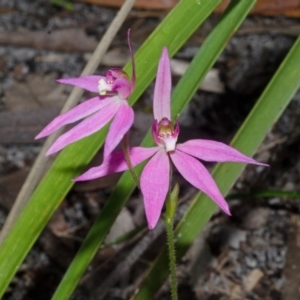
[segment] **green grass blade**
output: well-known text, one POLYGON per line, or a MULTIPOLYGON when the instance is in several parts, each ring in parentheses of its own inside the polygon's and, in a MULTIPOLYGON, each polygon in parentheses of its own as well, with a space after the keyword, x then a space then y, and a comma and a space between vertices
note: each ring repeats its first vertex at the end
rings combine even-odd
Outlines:
MULTIPOLYGON (((232 142, 231 145, 249 156, 253 155, 267 133, 278 119, 300 86, 300 37, 298 39, 269 84, 238 132, 232 142)), ((176 246, 178 259, 182 257, 210 218, 217 207, 208 197, 200 192, 195 198, 187 212, 176 229, 176 237, 177 241, 176 246)), ((151 299, 168 275, 167 252, 164 248, 149 271, 134 300, 140 300, 151 299)), ((228 192, 246 166, 242 164, 226 163, 218 164, 214 169, 213 176, 224 196, 228 192)))
MULTIPOLYGON (((0 298, 4 292, 15 273, 43 229, 72 186, 71 179, 77 176, 89 162, 94 155, 103 143, 106 133, 106 129, 95 134, 68 147, 61 152, 33 194, 29 202, 23 211, 0 248, 0 298)), ((171 56, 175 53, 217 6, 221 0, 201 0, 201 4, 194 0, 182 0, 178 4, 168 15, 138 51, 135 56, 136 60, 137 78, 137 83, 134 92, 129 101, 132 105, 154 78, 159 57, 163 46, 167 46, 171 56)), ((110 217, 106 220, 104 217, 104 226, 110 226, 111 222, 110 217)), ((126 71, 130 71, 129 63, 125 68, 126 71)), ((122 205, 116 204, 118 210, 122 205)), ((119 194, 119 198, 123 198, 123 194, 119 194)), ((126 184, 123 189, 126 190, 126 184)))
MULTIPOLYGON (((182 112, 208 71, 216 60, 230 38, 245 17, 247 13, 255 2, 254 0, 243 0, 240 5, 235 7, 236 1, 234 1, 230 10, 231 13, 226 12, 216 27, 204 43, 191 63, 189 68, 179 82, 174 91, 172 101, 173 110, 172 111, 174 117, 182 112), (227 22, 231 26, 224 26, 227 22)), ((70 295, 100 246, 118 214, 127 201, 135 186, 135 185, 128 172, 123 174, 118 184, 95 223, 81 247, 64 277, 55 294, 52 300, 57 300, 66 297, 70 295)), ((142 144, 144 146, 153 146, 153 140, 149 131, 142 144)), ((136 169, 137 174, 140 174, 143 166, 138 166, 136 169)))
POLYGON ((294 199, 300 199, 300 193, 296 191, 273 190, 261 190, 259 191, 255 191, 247 193, 248 194, 243 193, 231 194, 226 197, 226 200, 244 199, 255 198, 271 198, 278 197, 294 199))

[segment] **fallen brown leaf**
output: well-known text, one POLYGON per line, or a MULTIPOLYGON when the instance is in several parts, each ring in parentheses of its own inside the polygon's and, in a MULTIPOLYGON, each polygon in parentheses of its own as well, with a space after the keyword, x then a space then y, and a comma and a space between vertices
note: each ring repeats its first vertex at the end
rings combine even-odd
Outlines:
MULTIPOLYGON (((135 8, 152 9, 170 9, 176 5, 179 1, 180 0, 150 0, 152 1, 144 0, 136 0, 135 4, 134 5, 135 8)), ((83 2, 88 3, 100 5, 115 7, 119 7, 123 4, 124 0, 79 0, 79 2, 83 2)))
MULTIPOLYGON (((300 4, 299 0, 258 0, 251 12, 251 14, 274 15, 283 15, 293 17, 300 17, 300 4)), ((221 4, 216 10, 217 13, 222 13, 228 5, 230 1, 231 0, 224 0, 221 4)))
POLYGON ((29 31, 15 32, 6 31, 0 32, 0 45, 12 45, 22 47, 28 47, 38 49, 42 49, 58 51, 72 52, 87 52, 92 51, 97 47, 97 42, 94 38, 88 37, 83 28, 71 28, 69 29, 64 29, 51 32, 41 31, 29 31))
POLYGON ((34 138, 40 130, 50 122, 54 117, 58 115, 61 107, 62 107, 65 97, 64 91, 65 87, 55 82, 56 74, 50 74, 45 76, 33 75, 27 76, 25 81, 20 82, 16 82, 10 87, 5 90, 3 100, 5 108, 5 111, 0 112, 0 144, 19 143, 34 143, 34 138))
MULTIPOLYGON (((292 17, 300 17, 300 4, 299 0, 258 0, 256 4, 251 13, 253 14, 272 15, 284 15, 292 17)), ((161 10, 167 10, 173 8, 180 0, 154 0, 150 1, 144 0, 137 0, 134 6, 136 8, 142 9, 161 10)), ((78 0, 79 2, 92 3, 90 4, 102 5, 106 6, 119 7, 123 4, 123 0, 78 0)), ((230 0, 223 0, 219 7, 214 11, 217 13, 222 13, 229 4, 230 0)))
POLYGON ((29 172, 29 168, 26 167, 20 170, 1 177, 0 180, 0 203, 5 209, 10 210, 18 193, 22 186, 29 172))
POLYGON ((232 287, 230 295, 231 295, 231 299, 244 299, 244 295, 243 295, 245 292, 248 293, 252 291, 260 280, 261 280, 264 275, 262 271, 259 269, 254 269, 248 274, 243 283, 243 287, 237 284, 234 284, 232 287))
POLYGON ((53 118, 59 114, 59 108, 40 108, 42 109, 20 110, 16 111, 12 111, 0 112, 0 144, 24 143, 28 143, 41 142, 39 141, 35 141, 34 138, 53 118))
POLYGON ((5 90, 5 95, 3 99, 4 104, 6 109, 10 111, 48 107, 62 107, 65 97, 64 92, 65 86, 56 83, 55 80, 57 75, 53 73, 52 74, 46 75, 41 76, 37 74, 28 76, 25 82, 17 82, 10 87, 5 90))

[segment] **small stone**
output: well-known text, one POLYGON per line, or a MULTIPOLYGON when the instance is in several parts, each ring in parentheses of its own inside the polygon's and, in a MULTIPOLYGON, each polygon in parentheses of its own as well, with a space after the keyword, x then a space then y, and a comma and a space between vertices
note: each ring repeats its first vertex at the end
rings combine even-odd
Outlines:
POLYGON ((240 243, 246 241, 247 232, 242 230, 237 229, 233 229, 229 237, 228 243, 231 248, 235 249, 239 249, 240 245, 240 243))
POLYGON ((286 243, 285 242, 282 236, 280 234, 279 236, 275 236, 270 239, 270 244, 276 246, 282 246, 286 243))
POLYGON ((254 248, 256 250, 260 250, 267 249, 268 245, 268 244, 265 239, 264 239, 260 237, 255 236, 251 236, 249 239, 249 243, 253 249, 254 248))
POLYGON ((273 198, 272 197, 269 201, 269 204, 272 205, 280 204, 281 202, 281 198, 277 197, 273 198))
POLYGON ((263 251, 256 251, 255 254, 257 258, 258 263, 261 265, 265 265, 267 259, 266 257, 266 253, 263 251))
POLYGON ((257 263, 256 259, 255 259, 252 257, 246 257, 245 261, 247 266, 250 268, 255 268, 257 267, 257 263))
POLYGON ((247 232, 243 230, 238 229, 234 227, 226 225, 221 225, 223 226, 216 226, 213 230, 213 231, 221 245, 228 245, 232 248, 235 249, 239 249, 240 245, 240 243, 246 241, 247 232))
POLYGON ((256 208, 252 210, 245 216, 242 226, 246 229, 253 230, 263 227, 264 226, 265 226, 268 220, 270 212, 269 209, 265 208, 256 208))

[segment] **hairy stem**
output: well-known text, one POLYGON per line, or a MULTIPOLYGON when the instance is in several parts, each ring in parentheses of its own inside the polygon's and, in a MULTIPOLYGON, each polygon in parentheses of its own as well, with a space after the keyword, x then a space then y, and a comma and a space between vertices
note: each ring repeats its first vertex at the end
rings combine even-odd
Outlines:
POLYGON ((176 255, 175 251, 174 238, 173 225, 178 201, 179 187, 178 183, 176 183, 172 191, 168 193, 166 200, 166 210, 164 220, 166 227, 167 239, 169 259, 170 276, 171 282, 171 300, 178 300, 177 288, 176 267, 176 255))
POLYGON ((176 267, 176 257, 174 241, 173 222, 173 220, 169 219, 166 218, 165 221, 167 237, 168 248, 169 258, 170 278, 171 284, 171 299, 174 300, 178 300, 177 288, 176 267))

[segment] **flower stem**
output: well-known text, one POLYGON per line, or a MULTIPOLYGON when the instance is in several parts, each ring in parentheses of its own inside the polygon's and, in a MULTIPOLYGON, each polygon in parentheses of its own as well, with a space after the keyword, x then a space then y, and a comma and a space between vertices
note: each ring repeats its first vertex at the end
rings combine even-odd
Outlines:
POLYGON ((166 211, 164 219, 165 224, 166 228, 169 260, 170 275, 171 283, 171 300, 178 300, 177 286, 176 269, 176 258, 173 227, 175 213, 177 205, 179 189, 179 185, 176 183, 174 189, 168 195, 166 201, 166 211))
POLYGON ((173 300, 177 300, 178 298, 177 291, 177 287, 176 268, 176 258, 174 241, 173 226, 173 221, 169 222, 166 221, 165 224, 166 225, 167 239, 168 246, 169 258, 170 275, 171 283, 171 299, 173 300))
POLYGON ((129 141, 128 134, 125 134, 122 141, 122 145, 124 153, 124 155, 127 165, 132 177, 136 184, 139 189, 140 186, 138 177, 136 174, 133 168, 130 157, 129 148, 129 141))

